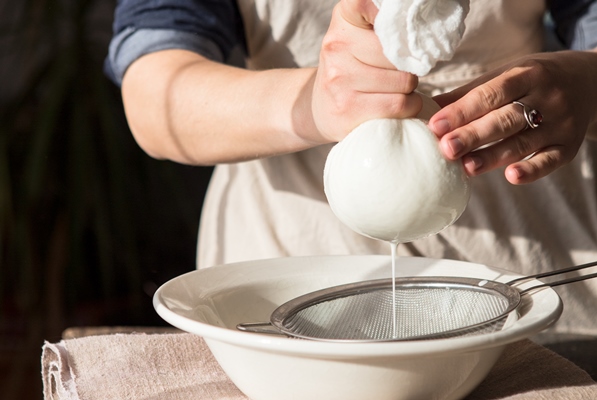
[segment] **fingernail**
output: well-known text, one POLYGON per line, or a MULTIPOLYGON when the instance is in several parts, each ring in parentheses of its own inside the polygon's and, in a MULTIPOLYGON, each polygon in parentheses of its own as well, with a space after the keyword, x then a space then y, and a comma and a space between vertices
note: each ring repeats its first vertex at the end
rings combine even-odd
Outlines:
POLYGON ((517 183, 522 179, 524 175, 524 171, 521 169, 517 167, 511 167, 506 170, 506 176, 509 182, 513 183, 517 183))
POLYGON ((452 152, 452 156, 453 158, 457 158, 460 154, 462 151, 464 147, 464 145, 460 139, 456 137, 448 140, 448 145, 450 149, 452 152))
POLYGON ((449 122, 445 119, 441 119, 437 121, 436 121, 432 124, 431 129, 436 135, 441 136, 449 132, 450 130, 450 126, 449 122))
POLYGON ((463 160, 463 164, 465 168, 468 172, 475 172, 481 169, 483 165, 483 162, 481 158, 477 156, 466 156, 463 160))

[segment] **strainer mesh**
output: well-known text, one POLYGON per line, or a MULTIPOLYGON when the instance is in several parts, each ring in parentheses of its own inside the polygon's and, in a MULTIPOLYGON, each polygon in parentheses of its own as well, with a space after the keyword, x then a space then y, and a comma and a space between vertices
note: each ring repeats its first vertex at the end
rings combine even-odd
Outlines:
MULTIPOLYGON (((314 338, 336 340, 388 340, 436 337, 449 337, 445 333, 489 321, 502 315, 508 306, 508 300, 498 292, 466 289, 455 287, 397 287, 395 292, 396 306, 395 314, 392 298, 393 292, 391 286, 374 290, 359 292, 310 305, 288 316, 282 324, 292 335, 314 338), (395 315, 395 328, 393 321, 395 315)), ((501 329, 501 323, 483 326, 482 333, 501 329)), ((458 332, 459 335, 470 333, 481 333, 477 327, 468 332, 458 332)))

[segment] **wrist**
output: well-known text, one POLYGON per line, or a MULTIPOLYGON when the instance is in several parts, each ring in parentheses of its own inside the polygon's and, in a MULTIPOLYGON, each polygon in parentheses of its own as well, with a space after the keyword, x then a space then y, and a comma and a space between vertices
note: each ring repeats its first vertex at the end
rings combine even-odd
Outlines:
POLYGON ((302 68, 291 70, 293 77, 289 80, 293 86, 293 95, 289 97, 289 102, 287 106, 289 110, 288 114, 289 118, 285 121, 286 125, 283 129, 307 147, 312 147, 331 142, 322 135, 319 130, 315 121, 313 109, 313 92, 317 69, 315 68, 302 68))

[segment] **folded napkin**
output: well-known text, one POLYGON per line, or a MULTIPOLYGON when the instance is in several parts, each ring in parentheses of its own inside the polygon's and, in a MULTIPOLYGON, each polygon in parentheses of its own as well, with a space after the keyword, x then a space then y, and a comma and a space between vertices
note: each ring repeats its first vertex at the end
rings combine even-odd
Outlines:
POLYGON ((374 29, 381 43, 384 54, 398 70, 405 71, 420 76, 426 75, 437 62, 451 59, 465 31, 464 21, 469 11, 469 0, 372 0, 380 10, 374 22, 374 29))
MULTIPOLYGON (((233 384, 216 362, 202 338, 191 334, 179 333, 146 334, 142 333, 106 334, 110 330, 102 330, 100 335, 68 339, 55 343, 45 343, 42 352, 42 375, 45 400, 145 399, 176 400, 196 399, 209 400, 233 400, 248 399, 233 384)), ((526 340, 509 346, 488 377, 467 399, 474 400, 505 399, 512 400, 563 399, 597 399, 597 385, 588 374, 567 360, 540 346, 526 340)))
POLYGON ((160 334, 131 333, 93 336, 64 340, 54 344, 45 342, 42 352, 42 373, 44 396, 46 400, 83 400, 108 399, 113 400, 126 399, 163 400, 186 399, 226 400, 247 399, 226 376, 217 363, 202 339, 196 335, 176 333, 160 334))

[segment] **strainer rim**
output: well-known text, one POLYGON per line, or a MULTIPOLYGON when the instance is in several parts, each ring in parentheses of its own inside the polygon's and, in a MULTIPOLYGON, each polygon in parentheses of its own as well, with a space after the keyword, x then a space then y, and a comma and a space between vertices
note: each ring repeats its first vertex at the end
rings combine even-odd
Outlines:
POLYGON ((326 342, 353 343, 369 343, 426 340, 442 337, 451 337, 483 327, 505 318, 518 307, 521 301, 521 294, 516 288, 506 283, 479 278, 446 276, 414 276, 395 278, 396 287, 417 288, 447 288, 477 291, 501 296, 507 303, 506 308, 497 316, 475 324, 464 327, 436 333, 406 337, 377 339, 359 339, 325 338, 303 335, 286 326, 286 322, 300 311, 324 302, 356 294, 386 289, 392 285, 393 278, 386 278, 362 281, 328 287, 301 295, 290 300, 277 307, 270 315, 270 323, 283 334, 295 338, 326 342))

